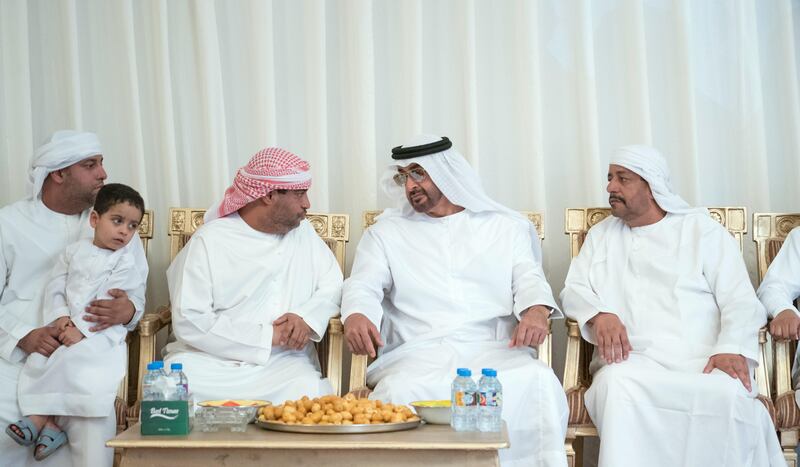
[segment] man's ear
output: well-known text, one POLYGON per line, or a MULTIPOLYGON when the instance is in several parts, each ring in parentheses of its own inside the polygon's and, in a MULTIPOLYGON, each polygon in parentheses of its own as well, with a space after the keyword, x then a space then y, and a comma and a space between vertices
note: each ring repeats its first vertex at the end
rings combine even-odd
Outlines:
POLYGON ((93 209, 90 214, 90 226, 94 229, 96 228, 99 218, 99 214, 93 209))
POLYGON ((264 196, 260 198, 261 202, 264 204, 268 206, 273 204, 275 198, 274 197, 275 192, 271 191, 264 196))
POLYGON ((65 169, 60 169, 49 173, 48 177, 52 179, 55 183, 60 184, 58 185, 65 183, 66 171, 65 169))

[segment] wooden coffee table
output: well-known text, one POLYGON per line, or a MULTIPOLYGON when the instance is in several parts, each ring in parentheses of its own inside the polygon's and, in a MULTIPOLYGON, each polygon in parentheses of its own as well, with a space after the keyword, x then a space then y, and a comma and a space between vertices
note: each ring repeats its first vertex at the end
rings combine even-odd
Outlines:
POLYGON ((337 435, 327 434, 303 434, 268 431, 250 424, 244 434, 225 431, 214 433, 193 432, 187 436, 141 436, 138 423, 107 443, 107 446, 122 449, 121 467, 166 465, 179 467, 204 465, 225 466, 253 466, 274 465, 351 467, 364 465, 377 466, 499 466, 498 450, 510 447, 505 423, 500 433, 456 432, 446 425, 423 425, 413 430, 385 433, 337 435))

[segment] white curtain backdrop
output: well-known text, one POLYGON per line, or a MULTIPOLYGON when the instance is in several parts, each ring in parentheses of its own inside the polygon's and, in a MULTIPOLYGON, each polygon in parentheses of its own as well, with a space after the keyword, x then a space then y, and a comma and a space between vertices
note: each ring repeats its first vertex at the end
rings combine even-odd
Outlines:
MULTIPOLYGON (((800 3, 792 0, 551 0, 529 1, 475 0, 334 1, 290 0, 0 0, 0 206, 25 196, 27 166, 33 150, 54 130, 73 127, 97 132, 104 146, 109 179, 135 186, 156 213, 156 235, 150 253, 149 307, 168 301, 164 272, 168 262, 167 215, 170 206, 206 207, 225 190, 235 170, 260 148, 278 144, 310 160, 314 173, 311 209, 351 214, 350 261, 361 234, 360 212, 387 206, 378 186, 378 175, 389 161, 389 150, 419 131, 449 136, 479 172, 490 195, 513 208, 545 212, 545 270, 556 295, 561 290, 569 262, 568 242, 563 232, 564 208, 605 204, 606 163, 614 147, 643 142, 660 148, 669 159, 676 188, 689 202, 700 205, 743 205, 753 211, 800 211, 800 49, 800 3)), ((556 325, 555 369, 563 370, 563 327, 556 325)), ((753 247, 748 241, 747 259, 753 270, 753 247)))

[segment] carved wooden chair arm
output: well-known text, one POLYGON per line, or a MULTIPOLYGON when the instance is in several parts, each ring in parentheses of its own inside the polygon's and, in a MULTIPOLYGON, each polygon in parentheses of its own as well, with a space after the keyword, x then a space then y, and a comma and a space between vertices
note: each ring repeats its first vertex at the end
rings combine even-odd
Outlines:
POLYGON ((794 357, 794 353, 793 349, 796 343, 790 340, 774 340, 775 357, 774 362, 775 386, 775 414, 776 427, 780 430, 786 430, 797 429, 800 425, 800 408, 798 408, 795 398, 795 391, 792 384, 792 369, 794 357))

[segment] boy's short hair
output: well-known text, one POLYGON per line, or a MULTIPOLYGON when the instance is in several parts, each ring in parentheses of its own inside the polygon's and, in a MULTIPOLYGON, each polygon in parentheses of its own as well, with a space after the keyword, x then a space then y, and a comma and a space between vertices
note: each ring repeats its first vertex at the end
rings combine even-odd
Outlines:
POLYGON ((144 211, 144 201, 140 194, 135 190, 127 185, 116 183, 111 183, 103 186, 98 193, 95 200, 94 211, 101 215, 108 211, 113 206, 122 203, 127 203, 140 210, 143 217, 144 211))

